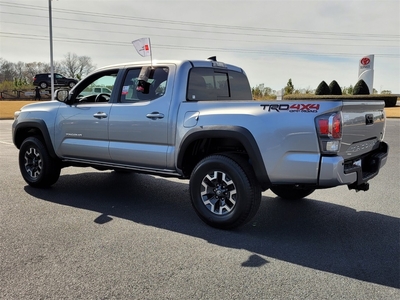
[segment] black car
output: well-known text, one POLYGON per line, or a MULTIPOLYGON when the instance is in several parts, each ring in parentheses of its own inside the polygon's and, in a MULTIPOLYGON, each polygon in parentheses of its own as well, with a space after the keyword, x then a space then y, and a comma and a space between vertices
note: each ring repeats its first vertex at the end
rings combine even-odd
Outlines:
MULTIPOLYGON (((45 89, 51 86, 51 73, 43 73, 41 74, 36 74, 34 78, 33 79, 33 84, 34 86, 38 86, 43 89, 45 89)), ((72 88, 78 81, 78 80, 71 78, 67 78, 58 73, 54 73, 54 86, 61 87, 67 87, 72 88)))

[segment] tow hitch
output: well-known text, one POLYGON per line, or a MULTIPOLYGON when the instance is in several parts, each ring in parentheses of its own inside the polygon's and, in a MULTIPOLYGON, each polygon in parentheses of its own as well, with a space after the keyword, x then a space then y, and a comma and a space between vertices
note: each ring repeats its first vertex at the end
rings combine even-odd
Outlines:
POLYGON ((353 190, 352 189, 356 190, 356 192, 361 191, 368 191, 369 189, 369 183, 364 183, 357 185, 357 183, 353 183, 353 184, 348 185, 349 190, 353 190))

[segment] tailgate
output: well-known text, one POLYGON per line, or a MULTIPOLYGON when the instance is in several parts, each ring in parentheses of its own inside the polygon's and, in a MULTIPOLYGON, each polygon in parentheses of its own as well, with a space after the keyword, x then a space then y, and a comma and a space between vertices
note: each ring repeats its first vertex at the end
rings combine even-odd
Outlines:
POLYGON ((383 140, 385 128, 384 101, 351 99, 347 100, 343 99, 342 116, 343 125, 342 130, 342 141, 339 153, 343 158, 348 159, 362 155, 371 151, 379 147, 379 142, 383 140))

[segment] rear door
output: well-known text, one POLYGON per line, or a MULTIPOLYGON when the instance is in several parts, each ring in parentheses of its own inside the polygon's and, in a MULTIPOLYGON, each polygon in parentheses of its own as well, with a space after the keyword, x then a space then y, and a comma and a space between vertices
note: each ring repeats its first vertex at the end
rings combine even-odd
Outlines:
POLYGON ((57 74, 54 74, 55 79, 54 81, 56 85, 67 85, 67 81, 65 77, 61 75, 56 73, 57 74))
POLYGON ((113 162, 148 168, 165 168, 167 153, 172 142, 170 138, 171 136, 169 124, 171 124, 170 107, 172 95, 174 65, 156 67, 152 70, 147 82, 138 81, 141 68, 134 68, 127 70, 122 89, 119 91, 120 97, 120 101, 112 106, 110 113, 109 124, 110 155, 113 162))

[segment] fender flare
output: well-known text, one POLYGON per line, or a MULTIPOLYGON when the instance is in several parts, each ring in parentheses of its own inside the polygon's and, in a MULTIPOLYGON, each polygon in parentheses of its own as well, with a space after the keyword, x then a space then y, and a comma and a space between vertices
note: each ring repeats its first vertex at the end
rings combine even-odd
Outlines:
POLYGON ((41 133, 46 147, 49 152, 49 155, 53 158, 58 158, 54 150, 51 138, 46 124, 43 120, 37 119, 27 119, 22 122, 15 125, 13 136, 13 142, 15 146, 19 149, 23 141, 18 139, 18 135, 19 131, 26 129, 38 129, 41 133))
POLYGON ((259 147, 255 139, 249 130, 240 126, 223 126, 219 125, 217 126, 205 126, 197 127, 187 132, 182 139, 179 147, 179 151, 177 159, 177 168, 182 169, 184 155, 187 149, 192 142, 196 140, 208 138, 230 138, 238 140, 244 147, 249 156, 253 169, 262 189, 265 190, 269 188, 271 184, 267 171, 265 167, 259 147))

